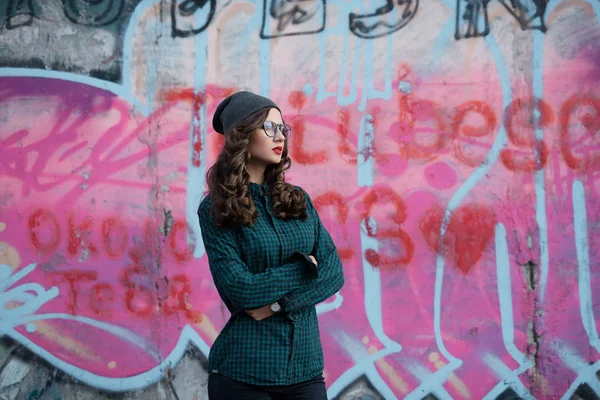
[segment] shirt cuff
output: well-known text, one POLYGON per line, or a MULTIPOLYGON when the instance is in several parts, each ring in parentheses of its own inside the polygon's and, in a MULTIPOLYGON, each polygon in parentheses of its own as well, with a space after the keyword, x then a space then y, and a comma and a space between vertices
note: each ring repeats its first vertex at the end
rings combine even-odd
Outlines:
POLYGON ((293 257, 301 260, 304 261, 308 271, 309 271, 309 276, 312 278, 317 278, 319 270, 318 267, 307 254, 299 252, 293 252, 293 257))
POLYGON ((294 293, 291 292, 286 294, 279 300, 279 304, 282 306, 283 312, 288 312, 291 310, 295 309, 297 306, 297 302, 296 297, 294 293))

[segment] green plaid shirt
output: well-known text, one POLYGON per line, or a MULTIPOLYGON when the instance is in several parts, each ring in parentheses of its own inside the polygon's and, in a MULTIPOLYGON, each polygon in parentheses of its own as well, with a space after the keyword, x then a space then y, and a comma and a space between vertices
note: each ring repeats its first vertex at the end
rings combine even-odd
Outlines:
POLYGON ((252 228, 241 225, 230 229, 216 228, 210 215, 210 197, 203 198, 198 210, 201 232, 212 276, 219 294, 232 315, 214 342, 209 355, 209 371, 223 374, 233 379, 256 385, 289 385, 307 380, 323 373, 323 357, 315 305, 335 294, 343 286, 344 278, 341 264, 335 244, 323 226, 311 200, 306 192, 308 220, 304 221, 297 219, 287 221, 274 217, 271 211, 271 201, 266 184, 251 183, 249 189, 258 213, 258 219, 252 228), (259 308, 277 301, 283 306, 283 311, 261 321, 254 320, 244 310, 259 308), (313 255, 319 264, 317 269, 307 255, 313 255))

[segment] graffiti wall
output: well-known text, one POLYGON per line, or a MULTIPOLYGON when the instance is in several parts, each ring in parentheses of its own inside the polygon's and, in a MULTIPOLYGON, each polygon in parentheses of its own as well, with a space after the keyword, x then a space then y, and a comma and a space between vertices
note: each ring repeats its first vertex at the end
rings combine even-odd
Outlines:
POLYGON ((280 105, 293 132, 289 150, 294 163, 286 179, 308 190, 339 249, 347 281, 342 291, 317 307, 325 353, 327 390, 331 399, 598 399, 600 395, 600 75, 600 4, 597 0, 423 1, 288 0, 284 1, 147 0, 3 0, 0 11, 0 398, 206 398, 206 356, 228 316, 212 282, 195 212, 205 189, 205 175, 223 143, 209 123, 219 101, 235 90, 249 89, 271 97, 280 105))

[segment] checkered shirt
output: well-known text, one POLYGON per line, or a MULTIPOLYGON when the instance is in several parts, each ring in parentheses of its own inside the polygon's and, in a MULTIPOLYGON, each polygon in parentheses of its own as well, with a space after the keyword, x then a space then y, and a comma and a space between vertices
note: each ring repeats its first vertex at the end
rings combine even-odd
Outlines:
POLYGON ((344 281, 342 266, 335 244, 323 225, 309 195, 305 192, 308 218, 305 222, 299 219, 284 220, 274 217, 271 208, 272 203, 267 184, 250 183, 249 190, 259 216, 253 227, 239 225, 233 228, 220 228, 214 225, 210 212, 210 195, 201 201, 198 211, 202 237, 216 289, 231 315, 212 346, 209 356, 209 371, 223 374, 233 379, 256 385, 288 385, 305 381, 323 372, 323 357, 315 305, 329 298, 342 288, 344 281), (282 305, 283 311, 260 321, 253 320, 244 310, 255 309, 278 301, 282 305), (307 255, 313 255, 319 264, 317 268, 307 255))

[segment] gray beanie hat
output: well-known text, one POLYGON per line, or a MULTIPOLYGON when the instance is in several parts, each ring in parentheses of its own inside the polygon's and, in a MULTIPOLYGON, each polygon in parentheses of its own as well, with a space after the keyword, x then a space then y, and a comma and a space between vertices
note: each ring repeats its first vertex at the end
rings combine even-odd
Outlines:
POLYGON ((272 107, 277 109, 281 112, 278 106, 271 100, 267 98, 248 91, 239 91, 225 98, 218 106, 213 116, 212 124, 215 131, 219 133, 224 134, 234 128, 242 121, 251 114, 264 108, 268 108, 272 107))

